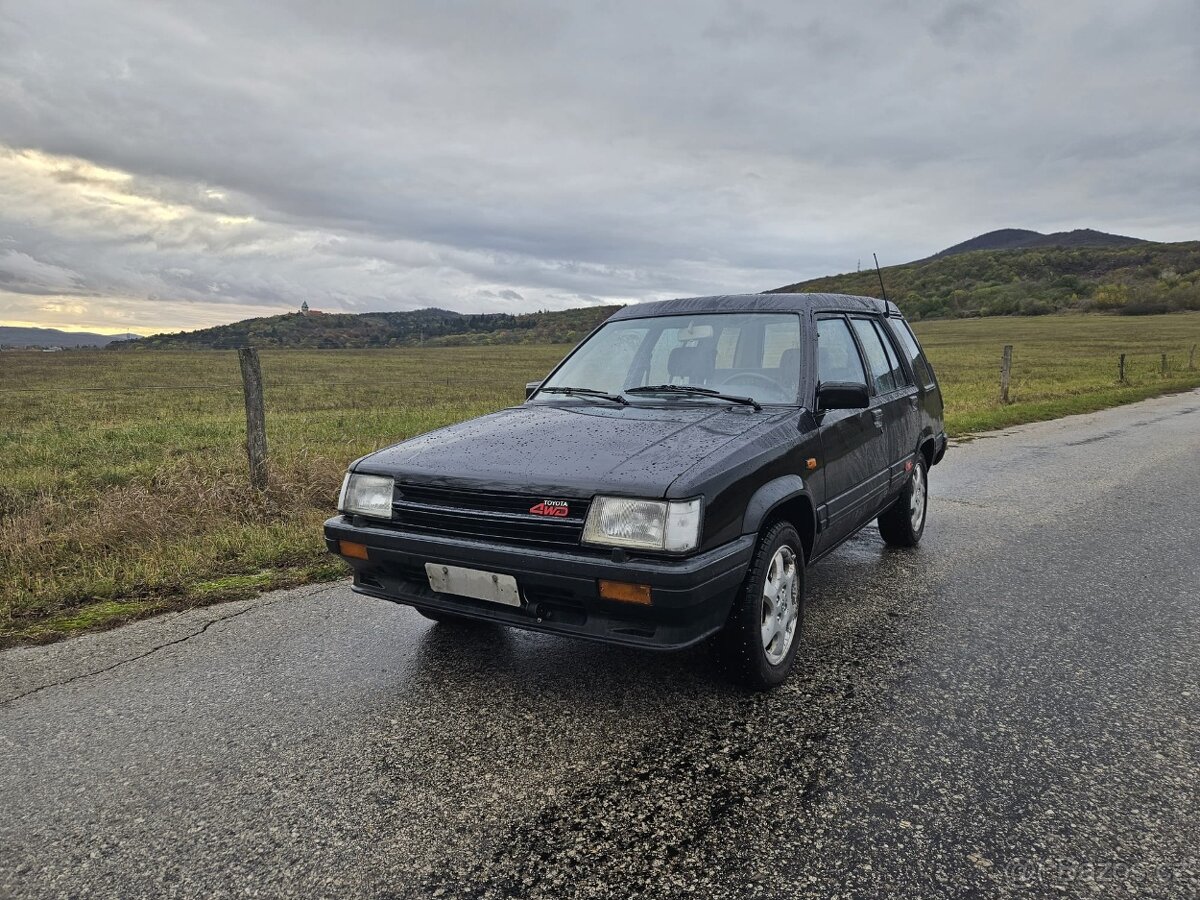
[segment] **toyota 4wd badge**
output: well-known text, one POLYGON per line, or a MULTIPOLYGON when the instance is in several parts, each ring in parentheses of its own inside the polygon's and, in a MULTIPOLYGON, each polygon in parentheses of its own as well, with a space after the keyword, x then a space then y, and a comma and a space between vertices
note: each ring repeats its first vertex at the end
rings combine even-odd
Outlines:
POLYGON ((567 501, 557 500, 544 500, 529 509, 530 513, 535 515, 553 517, 567 517, 569 514, 569 509, 567 501))

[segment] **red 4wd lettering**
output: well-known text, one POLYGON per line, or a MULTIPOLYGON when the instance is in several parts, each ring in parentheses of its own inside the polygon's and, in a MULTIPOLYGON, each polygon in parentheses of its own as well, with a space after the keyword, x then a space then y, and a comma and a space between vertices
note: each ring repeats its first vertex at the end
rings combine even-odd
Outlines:
POLYGON ((569 513, 568 505, 566 501, 545 500, 528 509, 530 513, 536 515, 554 517, 566 517, 569 513))

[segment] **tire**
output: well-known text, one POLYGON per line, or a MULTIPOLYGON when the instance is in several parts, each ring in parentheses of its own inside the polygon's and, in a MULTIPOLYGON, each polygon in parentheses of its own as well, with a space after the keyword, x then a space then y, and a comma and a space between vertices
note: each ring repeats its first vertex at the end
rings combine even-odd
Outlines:
POLYGON ((801 637, 804 613, 805 556, 800 536, 790 523, 780 522, 769 527, 760 537, 745 579, 725 626, 718 636, 717 649, 721 661, 733 677, 748 688, 761 691, 774 688, 784 681, 791 670, 801 637), (779 586, 772 590, 772 582, 779 586))
POLYGON ((927 519, 928 497, 928 472, 923 454, 918 453, 909 480, 895 501, 877 520, 880 534, 888 546, 909 548, 917 546, 921 539, 927 519))

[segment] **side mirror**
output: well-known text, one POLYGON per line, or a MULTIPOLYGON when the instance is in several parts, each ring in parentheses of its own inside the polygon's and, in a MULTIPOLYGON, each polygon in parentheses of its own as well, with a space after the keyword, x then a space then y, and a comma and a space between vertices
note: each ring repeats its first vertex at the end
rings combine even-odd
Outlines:
POLYGON ((529 399, 533 394, 541 385, 542 381, 536 381, 532 382, 528 382, 525 386, 525 398, 529 399))
POLYGON ((818 388, 817 407, 818 412, 840 409, 863 409, 869 407, 870 399, 865 384, 845 382, 831 382, 820 384, 818 388))

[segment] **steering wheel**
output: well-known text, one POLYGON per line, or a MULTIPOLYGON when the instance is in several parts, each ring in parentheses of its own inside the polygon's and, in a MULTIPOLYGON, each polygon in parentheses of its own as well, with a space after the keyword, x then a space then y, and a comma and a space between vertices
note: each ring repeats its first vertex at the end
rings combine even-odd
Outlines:
POLYGON ((732 385, 740 380, 745 380, 752 381, 762 386, 768 387, 774 392, 780 391, 780 385, 775 380, 768 376, 755 372, 746 371, 733 374, 720 382, 719 387, 723 388, 732 385))

